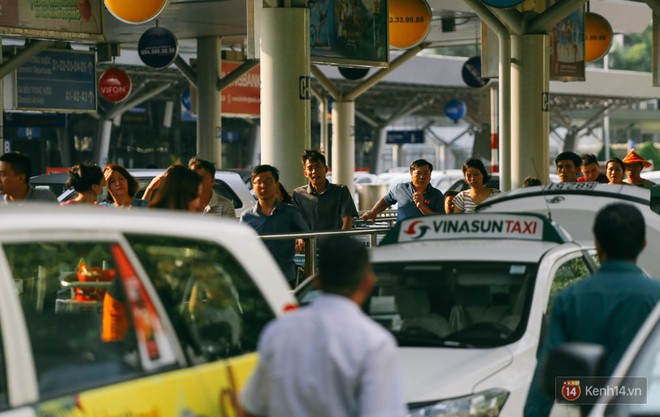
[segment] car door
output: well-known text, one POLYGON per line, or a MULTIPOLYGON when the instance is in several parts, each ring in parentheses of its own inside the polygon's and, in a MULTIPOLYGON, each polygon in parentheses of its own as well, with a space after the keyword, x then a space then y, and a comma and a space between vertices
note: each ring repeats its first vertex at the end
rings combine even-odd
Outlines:
MULTIPOLYGON (((24 406, 18 413, 45 415, 195 415, 214 416, 235 414, 235 389, 247 376, 255 360, 252 354, 238 360, 233 369, 228 369, 228 356, 201 356, 197 358, 185 349, 191 349, 193 336, 180 332, 181 324, 173 321, 168 288, 162 288, 164 273, 173 257, 154 252, 151 257, 139 257, 130 242, 122 234, 105 232, 101 233, 32 233, 16 237, 4 237, 1 242, 0 277, 4 291, 0 320, 3 344, 4 386, 0 386, 0 410, 24 406), (200 371, 195 365, 204 366, 205 360, 209 369, 200 371)), ((170 252, 188 252, 192 244, 169 246, 170 252)), ((184 277, 173 281, 175 286, 189 282, 184 277)), ((178 300, 178 306, 188 307, 188 298, 178 300)), ((272 312, 268 311, 262 321, 272 319, 272 312)), ((161 234, 158 238, 167 246, 167 237, 161 234)))
POLYGON ((540 263, 535 287, 529 327, 530 331, 539 336, 539 340, 543 340, 545 330, 547 326, 554 297, 563 289, 591 275, 597 268, 594 258, 589 252, 590 248, 585 248, 572 243, 563 245, 546 253, 540 263))

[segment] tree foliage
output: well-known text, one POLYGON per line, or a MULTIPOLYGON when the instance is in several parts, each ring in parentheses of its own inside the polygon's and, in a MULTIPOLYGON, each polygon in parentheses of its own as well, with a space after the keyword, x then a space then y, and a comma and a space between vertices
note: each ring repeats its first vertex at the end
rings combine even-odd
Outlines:
POLYGON ((652 48, 653 44, 652 35, 652 26, 648 26, 642 33, 623 34, 623 42, 614 44, 609 53, 609 68, 613 69, 652 72, 652 48))

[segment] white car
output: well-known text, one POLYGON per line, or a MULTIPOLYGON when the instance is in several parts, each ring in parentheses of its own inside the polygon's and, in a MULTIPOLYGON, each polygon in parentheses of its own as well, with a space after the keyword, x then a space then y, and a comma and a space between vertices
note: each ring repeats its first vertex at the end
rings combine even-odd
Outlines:
MULTIPOLYGON (((238 173, 229 171, 224 171, 216 170, 215 175, 215 179, 214 190, 231 201, 234 205, 236 213, 236 217, 240 217, 242 212, 250 209, 255 204, 255 200, 250 191, 238 173)), ((75 194, 74 189, 65 189, 64 186, 68 178, 68 173, 55 173, 35 176, 31 177, 30 184, 36 187, 47 187, 57 194, 59 202, 65 201, 74 198, 75 194)), ((129 173, 137 179, 140 185, 137 196, 141 197, 144 190, 153 178, 163 173, 164 169, 128 169, 129 173)))
POLYGON ((638 264, 650 275, 660 279, 660 259, 657 255, 657 249, 660 245, 660 215, 650 208, 650 190, 629 185, 613 185, 590 182, 584 183, 558 183, 518 189, 496 195, 484 201, 477 210, 485 213, 493 211, 500 212, 533 212, 547 215, 568 231, 575 240, 591 244, 594 240, 592 228, 597 211, 609 203, 622 202, 632 204, 640 210, 646 222, 646 237, 647 243, 638 260, 638 264))
POLYGON ((230 220, 204 218, 192 214, 159 210, 114 210, 90 206, 25 205, 0 206, 0 326, 2 333, 0 392, 0 416, 87 415, 221 416, 237 414, 235 396, 255 365, 257 337, 267 322, 297 304, 275 262, 253 230, 230 220))
MULTIPOLYGON (((391 332, 398 341, 403 373, 403 385, 410 416, 453 416, 457 415, 510 416, 521 415, 536 362, 536 354, 548 306, 558 290, 592 273, 597 267, 592 255, 593 248, 572 242, 565 232, 542 215, 489 213, 442 216, 427 216, 405 220, 396 226, 370 254, 377 279, 375 291, 364 307, 367 313, 391 332)), ((314 291, 308 286, 298 290, 297 295, 303 305, 313 297, 314 291)))

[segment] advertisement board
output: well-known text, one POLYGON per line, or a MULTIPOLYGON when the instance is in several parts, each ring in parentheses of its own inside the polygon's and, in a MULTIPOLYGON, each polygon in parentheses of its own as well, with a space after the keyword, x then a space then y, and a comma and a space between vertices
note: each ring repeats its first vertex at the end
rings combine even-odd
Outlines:
POLYGON ((345 66, 387 66, 389 61, 388 17, 388 7, 387 0, 311 0, 307 2, 310 9, 310 34, 311 62, 345 66))
POLYGON ((49 37, 54 39, 71 40, 75 39, 98 40, 103 40, 103 33, 101 13, 101 2, 97 0, 50 0, 46 1, 24 0, 0 0, 0 33, 17 34, 24 36, 43 36, 43 31, 50 31, 49 37))
MULTIPOLYGON (((585 7, 583 6, 553 26, 549 34, 550 63, 549 67, 550 75, 550 80, 567 81, 585 81, 585 7)), ((499 48, 497 35, 482 22, 482 76, 487 77, 498 77, 499 48)), ((556 0, 545 0, 546 9, 558 1, 556 0)), ((544 10, 535 10, 538 14, 544 10)))
MULTIPOLYGON (((584 5, 552 27, 550 34, 550 79, 562 81, 585 81, 585 9, 584 5)), ((557 0, 546 0, 546 6, 547 8, 557 2, 557 0)))
MULTIPOLYGON (((260 67, 257 65, 221 91, 221 111, 223 116, 260 117, 260 67)), ((192 85, 187 93, 185 90, 182 99, 182 121, 196 121, 196 115, 197 89, 192 85)), ((221 61, 221 75, 223 78, 242 64, 241 62, 221 61)))

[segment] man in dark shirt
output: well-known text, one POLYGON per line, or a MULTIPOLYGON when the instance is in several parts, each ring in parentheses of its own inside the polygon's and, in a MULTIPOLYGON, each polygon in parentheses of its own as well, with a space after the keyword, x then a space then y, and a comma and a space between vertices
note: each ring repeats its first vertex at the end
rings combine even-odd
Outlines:
POLYGON ((553 301, 549 325, 546 337, 539 352, 537 366, 524 409, 524 417, 543 417, 549 415, 553 405, 553 399, 541 391, 541 370, 549 352, 564 342, 583 342, 603 345, 605 351, 604 366, 605 377, 610 376, 638 330, 660 299, 660 283, 646 276, 635 262, 646 243, 644 218, 640 211, 632 205, 623 203, 613 203, 599 210, 593 228, 597 253, 601 263, 600 269, 592 276, 582 280, 560 292, 553 301))
POLYGON ((333 184, 326 179, 328 169, 324 155, 315 150, 306 150, 302 157, 302 162, 305 177, 309 180, 309 184, 295 188, 292 196, 295 204, 299 207, 302 215, 309 227, 313 231, 344 230, 350 230, 352 226, 352 218, 358 214, 353 200, 349 190, 345 185, 333 184))
MULTIPOLYGON (((283 203, 278 199, 277 194, 279 187, 279 171, 275 167, 268 165, 259 165, 252 170, 251 181, 259 201, 252 208, 242 213, 240 222, 249 225, 261 235, 284 233, 307 232, 309 230, 297 207, 283 203)), ((295 282, 295 265, 294 261, 295 249, 295 240, 265 240, 264 243, 271 253, 290 284, 295 282)))

